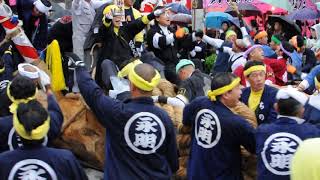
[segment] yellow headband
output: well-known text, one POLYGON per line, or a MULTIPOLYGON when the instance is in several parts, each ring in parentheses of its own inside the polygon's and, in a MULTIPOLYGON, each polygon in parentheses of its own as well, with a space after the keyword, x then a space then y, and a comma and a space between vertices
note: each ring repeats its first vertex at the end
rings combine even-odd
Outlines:
POLYGON ((264 37, 267 37, 268 35, 266 31, 263 31, 259 32, 259 33, 255 35, 254 40, 258 40, 264 37))
POLYGON ((158 84, 161 78, 160 74, 155 70, 156 71, 156 75, 152 78, 151 82, 149 82, 140 77, 135 71, 134 68, 129 72, 129 79, 131 83, 132 83, 138 88, 145 91, 152 91, 158 84))
POLYGON ((319 91, 320 87, 320 84, 318 80, 317 81, 317 77, 314 78, 316 90, 317 88, 319 91))
POLYGON ((7 87, 7 95, 9 99, 10 99, 12 103, 9 107, 11 113, 15 113, 15 112, 17 108, 20 103, 27 103, 32 100, 36 99, 37 89, 36 90, 34 95, 30 97, 23 99, 16 99, 11 95, 10 90, 10 83, 7 87))
POLYGON ((39 140, 44 138, 47 134, 49 130, 50 124, 50 116, 45 120, 43 124, 32 130, 30 134, 26 132, 25 128, 24 127, 20 122, 18 119, 16 111, 13 116, 13 124, 16 131, 19 135, 20 136, 25 139, 30 140, 39 140))
POLYGON ((0 69, 0 73, 3 73, 5 71, 5 67, 1 68, 0 69))
POLYGON ((236 86, 240 84, 240 78, 238 77, 234 79, 230 84, 217 89, 208 91, 208 97, 209 97, 211 101, 216 101, 216 96, 222 95, 223 94, 231 90, 236 87, 236 86))
POLYGON ((262 71, 266 72, 266 67, 262 65, 255 65, 257 66, 253 66, 244 71, 244 76, 247 76, 251 74, 252 72, 257 71, 262 71))

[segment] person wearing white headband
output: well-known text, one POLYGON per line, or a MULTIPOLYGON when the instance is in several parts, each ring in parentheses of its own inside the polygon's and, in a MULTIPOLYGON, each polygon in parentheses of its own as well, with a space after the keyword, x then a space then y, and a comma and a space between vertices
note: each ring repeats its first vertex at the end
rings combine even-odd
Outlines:
POLYGON ((37 67, 33 65, 26 63, 22 63, 18 65, 18 71, 20 75, 27 77, 33 80, 39 85, 40 85, 43 90, 45 91, 47 86, 51 85, 50 84, 50 78, 45 72, 41 70, 37 67))
POLYGON ((34 10, 33 10, 34 15, 39 15, 39 16, 43 14, 46 14, 51 10, 52 6, 50 2, 46 0, 36 0, 33 4, 34 6, 34 10))
POLYGON ((25 33, 35 48, 39 51, 41 51, 46 48, 47 44, 48 28, 48 22, 47 15, 50 10, 51 10, 52 6, 49 0, 16 0, 17 13, 19 18, 22 22, 23 23, 22 28, 24 29, 25 33))
POLYGON ((257 164, 258 180, 271 179, 290 179, 290 167, 292 158, 301 142, 306 139, 317 137, 319 137, 319 129, 315 126, 306 122, 302 119, 304 111, 304 106, 307 102, 308 98, 304 93, 300 92, 293 88, 287 88, 285 89, 280 89, 277 94, 277 102, 275 105, 275 109, 279 114, 276 120, 270 123, 258 127, 256 133, 256 144, 257 164))

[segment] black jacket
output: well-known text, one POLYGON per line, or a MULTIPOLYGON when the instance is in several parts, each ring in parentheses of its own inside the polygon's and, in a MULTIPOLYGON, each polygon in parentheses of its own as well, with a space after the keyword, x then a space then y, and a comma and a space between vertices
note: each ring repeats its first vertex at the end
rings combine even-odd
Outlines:
POLYGON ((315 54, 311 49, 307 48, 306 47, 304 54, 303 52, 303 56, 305 56, 305 58, 303 58, 302 72, 307 73, 309 73, 314 66, 315 66, 317 61, 315 55, 315 54))
MULTIPOLYGON (((144 29, 146 25, 141 21, 142 17, 130 23, 124 25, 120 27, 118 31, 118 35, 114 32, 114 27, 110 21, 111 25, 108 27, 104 26, 103 25, 99 31, 99 41, 104 43, 103 44, 97 64, 96 77, 97 82, 101 85, 101 65, 104 59, 108 59, 115 63, 118 67, 120 69, 126 65, 134 56, 132 50, 135 49, 133 40, 136 34, 140 33, 144 29)), ((149 14, 147 19, 151 20, 154 18, 154 14, 149 14)))
MULTIPOLYGON (((173 65, 175 66, 178 62, 178 56, 177 58, 178 48, 177 41, 175 40, 173 44, 174 45, 166 45, 166 37, 159 26, 160 25, 153 25, 147 33, 147 38, 148 50, 154 52, 155 56, 162 60, 162 61, 164 64, 165 65, 173 65), (160 49, 154 47, 153 44, 153 38, 156 33, 163 35, 163 36, 159 38, 159 42, 158 44, 160 48, 160 49)), ((173 33, 175 32, 170 32, 173 33)))

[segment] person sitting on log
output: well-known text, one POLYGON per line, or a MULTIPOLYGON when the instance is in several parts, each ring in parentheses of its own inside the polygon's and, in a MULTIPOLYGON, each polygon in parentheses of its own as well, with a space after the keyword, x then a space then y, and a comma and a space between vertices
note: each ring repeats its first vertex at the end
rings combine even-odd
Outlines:
MULTIPOLYGON (((51 148, 43 146, 43 144, 46 140, 47 135, 51 128, 51 121, 56 121, 56 117, 46 111, 44 107, 36 100, 27 101, 25 101, 19 104, 17 108, 13 113, 13 117, 9 120, 14 127, 14 129, 21 140, 23 146, 15 150, 1 153, 0 158, 0 177, 6 177, 9 179, 69 179, 86 180, 87 177, 84 171, 75 157, 70 151, 66 150, 51 148)), ((1 120, 1 124, 7 121, 1 120)))
MULTIPOLYGON (((26 103, 33 100, 36 100, 36 95, 38 91, 35 84, 32 79, 22 76, 16 76, 6 89, 7 96, 11 103, 9 107, 11 113, 14 113, 16 109, 20 103, 26 103)), ((48 132, 44 138, 42 143, 44 146, 51 145, 52 141, 60 135, 60 133, 63 121, 63 115, 61 110, 53 94, 47 85, 47 94, 48 110, 50 118, 50 128, 48 132)), ((0 138, 0 153, 9 150, 13 150, 23 146, 23 141, 21 141, 21 137, 17 133, 13 127, 14 126, 13 121, 14 115, 7 115, 9 116, 0 117, 0 134, 2 138, 0 138)))
POLYGON ((258 120, 258 124, 266 123, 276 119, 277 114, 275 111, 273 106, 276 100, 275 98, 278 90, 276 88, 269 86, 265 84, 266 78, 266 66, 262 62, 256 61, 248 61, 244 68, 244 75, 249 83, 250 83, 250 87, 245 88, 242 90, 241 101, 246 104, 249 108, 255 112, 257 120, 258 120))
POLYGON ((154 102, 165 103, 175 106, 183 107, 197 97, 201 96, 205 96, 210 89, 211 85, 211 77, 208 75, 201 72, 200 70, 196 69, 194 64, 191 60, 183 59, 184 60, 180 60, 176 67, 176 72, 178 75, 181 82, 178 88, 178 92, 176 97, 155 96, 153 97, 154 101, 154 102))
POLYGON ((254 128, 244 119, 234 113, 229 109, 237 106, 241 93, 240 84, 240 80, 241 79, 230 73, 217 73, 213 78, 211 85, 211 90, 208 94, 208 97, 198 97, 185 107, 183 113, 183 124, 192 127, 192 145, 188 165, 188 179, 203 179, 207 180, 212 179, 243 179, 241 172, 241 159, 240 146, 242 146, 250 152, 254 154, 255 152, 255 143, 254 128))
POLYGON ((104 10, 103 25, 99 31, 99 42, 103 44, 101 53, 97 62, 96 73, 95 79, 100 86, 102 86, 108 90, 112 89, 110 78, 110 74, 115 75, 118 73, 114 70, 120 69, 129 63, 134 56, 133 51, 135 52, 134 37, 144 29, 148 23, 156 17, 161 15, 166 9, 159 9, 147 15, 132 21, 131 23, 124 24, 123 25, 121 21, 124 14, 118 6, 114 5, 109 5, 104 10), (102 71, 108 71, 106 73, 102 71))
POLYGON ((124 101, 115 100, 105 95, 103 91, 90 76, 90 74, 86 71, 84 62, 80 60, 74 63, 80 92, 87 104, 94 113, 99 121, 106 129, 106 155, 104 171, 104 178, 107 179, 165 179, 171 179, 172 175, 177 171, 179 166, 178 159, 175 130, 172 121, 166 112, 154 105, 152 97, 152 90, 157 86, 160 80, 160 75, 151 65, 143 63, 133 67, 129 72, 131 98, 124 101))

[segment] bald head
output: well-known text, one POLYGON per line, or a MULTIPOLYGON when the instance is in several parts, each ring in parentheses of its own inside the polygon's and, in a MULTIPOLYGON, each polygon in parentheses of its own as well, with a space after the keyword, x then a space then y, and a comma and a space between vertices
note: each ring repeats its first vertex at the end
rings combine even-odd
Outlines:
POLYGON ((151 82, 151 80, 155 77, 156 73, 155 69, 152 66, 148 64, 142 63, 144 64, 140 64, 136 66, 134 70, 135 70, 136 74, 138 75, 146 81, 151 82))
POLYGON ((30 65, 24 65, 23 68, 25 71, 30 72, 37 72, 37 69, 30 65))

